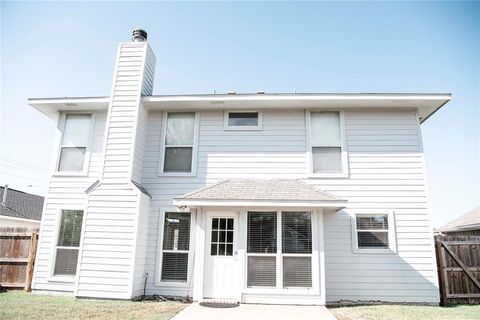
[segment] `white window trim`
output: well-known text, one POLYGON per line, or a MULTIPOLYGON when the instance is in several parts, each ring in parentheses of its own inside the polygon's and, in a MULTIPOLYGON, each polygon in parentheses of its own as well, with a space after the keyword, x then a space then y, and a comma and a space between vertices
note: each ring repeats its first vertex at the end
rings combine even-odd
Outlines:
POLYGON ((263 130, 263 113, 262 111, 252 110, 244 110, 238 111, 233 110, 229 111, 225 111, 224 114, 224 130, 235 131, 248 131, 263 130), (256 126, 230 126, 229 123, 229 114, 231 113, 257 113, 258 115, 258 125, 256 126))
MULTIPOLYGON (((198 141, 199 131, 199 124, 200 116, 199 112, 189 111, 171 111, 169 112, 164 112, 162 122, 162 129, 160 151, 160 159, 157 176, 187 177, 192 177, 196 176, 197 172, 198 141), (167 125, 168 113, 176 113, 179 112, 191 112, 195 114, 194 125, 194 136, 192 153, 192 157, 191 172, 164 172, 164 166, 166 143, 166 133, 167 125)), ((176 145, 177 147, 181 147, 181 145, 176 145)), ((189 144, 188 147, 192 147, 189 144)))
POLYGON ((395 254, 397 251, 396 236, 396 232, 394 211, 386 213, 360 213, 352 214, 351 217, 352 245, 352 252, 360 254, 395 254), (389 248, 369 248, 367 249, 358 247, 358 240, 357 235, 356 220, 357 216, 372 216, 375 215, 387 215, 388 221, 388 236, 389 248))
POLYGON ((62 128, 61 129, 60 139, 58 143, 56 154, 56 161, 53 176, 87 176, 89 167, 92 143, 94 130, 95 120, 95 112, 70 111, 68 112, 62 112, 59 123, 58 129, 62 128), (90 124, 90 131, 86 148, 84 162, 82 171, 58 171, 60 161, 60 157, 63 145, 63 135, 65 130, 66 120, 66 116, 70 114, 81 114, 90 115, 91 119, 90 124))
POLYGON ((255 208, 250 208, 244 212, 247 212, 244 243, 245 251, 244 274, 244 283, 243 294, 292 294, 317 296, 321 294, 319 284, 319 273, 324 271, 319 262, 319 255, 320 245, 316 236, 318 232, 318 218, 319 212, 316 210, 311 210, 303 208, 287 209, 281 209, 255 208), (294 211, 310 212, 311 218, 312 254, 290 254, 282 252, 282 212, 296 212, 294 211), (276 212, 277 216, 277 253, 247 253, 248 243, 248 212, 276 212), (312 282, 312 286, 307 288, 283 288, 283 257, 286 256, 311 257, 312 282), (265 287, 261 286, 253 287, 248 286, 248 256, 269 256, 276 257, 276 287, 265 287))
POLYGON ((345 117, 345 112, 342 110, 326 110, 306 110, 306 126, 307 148, 307 161, 308 173, 307 173, 310 178, 349 178, 348 154, 346 140, 345 117), (313 173, 313 156, 312 147, 311 130, 311 112, 320 112, 322 111, 332 111, 339 112, 341 139, 341 150, 342 172, 336 173, 313 173))
POLYGON ((190 213, 190 228, 189 232, 190 236, 189 243, 189 251, 183 250, 163 250, 164 224, 165 217, 165 213, 171 212, 175 212, 177 210, 173 209, 169 210, 161 211, 159 218, 158 240, 157 244, 158 248, 156 269, 155 276, 155 286, 164 287, 186 288, 190 288, 192 279, 193 271, 193 264, 195 252, 194 248, 195 244, 195 237, 196 215, 194 211, 187 212, 185 213, 190 213), (184 253, 188 253, 187 274, 187 279, 185 282, 161 281, 162 272, 163 252, 184 253))
POLYGON ((80 262, 81 253, 83 246, 84 230, 86 218, 86 208, 81 206, 71 206, 68 208, 62 208, 57 210, 55 226, 54 241, 52 245, 50 264, 49 271, 49 276, 47 281, 52 282, 62 282, 75 284, 78 274, 80 262), (57 248, 74 248, 72 247, 57 246, 61 226, 62 216, 62 211, 67 210, 83 211, 82 223, 81 232, 81 236, 78 248, 78 256, 77 267, 75 276, 61 275, 54 275, 56 259, 57 248))

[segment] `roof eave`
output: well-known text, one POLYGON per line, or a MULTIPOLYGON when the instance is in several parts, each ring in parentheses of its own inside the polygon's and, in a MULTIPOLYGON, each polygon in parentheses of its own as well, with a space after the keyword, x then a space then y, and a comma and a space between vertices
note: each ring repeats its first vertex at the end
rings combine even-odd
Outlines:
POLYGON ((235 200, 213 199, 184 199, 178 198, 173 200, 174 205, 178 207, 187 207, 191 208, 202 207, 271 207, 294 208, 326 208, 338 210, 345 208, 346 200, 328 201, 317 201, 295 200, 235 200))
POLYGON ((28 104, 57 122, 59 113, 65 111, 75 112, 78 111, 84 111, 107 110, 110 98, 108 97, 66 97, 62 98, 28 98, 28 104))

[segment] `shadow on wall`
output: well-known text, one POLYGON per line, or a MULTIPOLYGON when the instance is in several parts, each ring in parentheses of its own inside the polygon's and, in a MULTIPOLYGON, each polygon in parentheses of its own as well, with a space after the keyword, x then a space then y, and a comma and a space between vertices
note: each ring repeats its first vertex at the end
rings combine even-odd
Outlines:
MULTIPOLYGON (((326 279, 326 296, 328 304, 338 304, 384 302, 397 302, 431 304, 437 305, 439 301, 439 293, 433 242, 428 232, 399 232, 399 224, 395 223, 395 246, 391 249, 381 249, 379 253, 368 253, 362 252, 354 247, 356 234, 355 230, 356 220, 348 208, 337 212, 331 212, 324 215, 326 279)), ((404 221, 408 216, 393 214, 396 221, 399 217, 404 221)))

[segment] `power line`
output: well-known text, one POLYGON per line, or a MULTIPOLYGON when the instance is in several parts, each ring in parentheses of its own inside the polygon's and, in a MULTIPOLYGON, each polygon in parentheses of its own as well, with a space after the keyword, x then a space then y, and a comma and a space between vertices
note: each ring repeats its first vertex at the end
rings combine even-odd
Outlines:
POLYGON ((26 166, 25 166, 18 164, 4 163, 3 166, 6 166, 14 168, 21 170, 29 170, 36 173, 37 174, 48 174, 48 170, 45 170, 33 168, 26 166))
POLYGON ((4 173, 0 173, 2 175, 8 175, 17 177, 26 179, 30 180, 34 180, 40 182, 46 183, 47 181, 47 179, 43 180, 33 178, 19 175, 17 175, 9 173, 3 172, 4 173))
POLYGON ((29 163, 27 162, 21 161, 14 159, 9 158, 0 156, 0 159, 8 162, 12 162, 28 166, 32 167, 36 167, 40 169, 43 169, 48 170, 48 167, 43 166, 29 163))

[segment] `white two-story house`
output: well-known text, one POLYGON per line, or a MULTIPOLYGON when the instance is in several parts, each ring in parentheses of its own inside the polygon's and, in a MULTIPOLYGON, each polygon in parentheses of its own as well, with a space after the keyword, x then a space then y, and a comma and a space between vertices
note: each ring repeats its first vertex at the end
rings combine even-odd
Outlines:
POLYGON ((209 298, 234 300, 245 303, 327 304, 342 301, 381 301, 437 304, 439 299, 431 220, 427 206, 421 124, 452 98, 449 94, 335 94, 331 93, 289 94, 258 93, 244 94, 152 95, 155 60, 144 30, 135 30, 132 42, 119 44, 110 96, 30 99, 29 104, 59 124, 52 160, 51 178, 44 208, 32 288, 35 292, 64 293, 79 297, 129 299, 145 294, 188 297, 198 301, 209 298))

